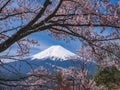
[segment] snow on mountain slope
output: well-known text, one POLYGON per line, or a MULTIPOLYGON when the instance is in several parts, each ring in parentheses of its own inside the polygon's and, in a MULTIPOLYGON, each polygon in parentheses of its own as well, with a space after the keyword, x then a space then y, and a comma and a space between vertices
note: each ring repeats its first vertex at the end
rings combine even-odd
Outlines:
POLYGON ((76 56, 77 55, 62 47, 63 46, 55 45, 57 46, 52 46, 45 50, 32 56, 32 60, 35 59, 47 59, 48 58, 54 60, 59 60, 57 59, 62 60, 74 59, 72 58, 76 56))

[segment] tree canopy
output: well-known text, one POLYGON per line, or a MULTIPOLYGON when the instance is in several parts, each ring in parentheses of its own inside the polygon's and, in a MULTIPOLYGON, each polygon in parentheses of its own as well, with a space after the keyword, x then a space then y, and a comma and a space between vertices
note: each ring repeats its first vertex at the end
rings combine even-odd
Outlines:
POLYGON ((34 44, 37 42, 25 37, 35 32, 47 31, 51 33, 51 35, 52 35, 58 38, 59 37, 63 38, 62 37, 66 38, 73 39, 76 37, 83 43, 87 45, 91 48, 92 52, 95 53, 97 48, 103 49, 115 55, 115 56, 120 58, 120 57, 111 51, 110 48, 108 51, 107 47, 103 47, 107 44, 112 44, 116 43, 116 41, 120 39, 120 4, 119 0, 114 1, 110 0, 33 0, 35 1, 27 0, 1 0, 0 3, 0 25, 1 23, 0 30, 0 52, 2 52, 9 48, 9 47, 15 43, 17 43, 20 50, 18 51, 23 53, 24 55, 28 50, 27 46, 28 47, 29 46, 22 42, 28 42, 34 44))

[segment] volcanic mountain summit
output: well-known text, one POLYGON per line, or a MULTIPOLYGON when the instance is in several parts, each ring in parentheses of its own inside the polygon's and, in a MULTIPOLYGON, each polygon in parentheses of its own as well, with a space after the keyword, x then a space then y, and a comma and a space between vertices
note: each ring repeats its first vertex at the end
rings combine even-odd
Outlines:
POLYGON ((35 59, 45 59, 58 60, 67 60, 75 58, 76 54, 75 54, 64 48, 62 46, 56 45, 57 46, 52 46, 45 50, 32 56, 32 60, 35 59))

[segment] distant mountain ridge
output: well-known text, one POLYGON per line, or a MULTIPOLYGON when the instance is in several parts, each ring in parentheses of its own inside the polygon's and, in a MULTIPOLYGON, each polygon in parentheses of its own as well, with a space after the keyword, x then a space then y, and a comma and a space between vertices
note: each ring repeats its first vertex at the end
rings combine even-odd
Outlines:
MULTIPOLYGON (((7 77, 5 78, 10 78, 14 77, 15 78, 22 77, 26 75, 28 73, 33 69, 37 69, 38 68, 41 66, 45 67, 49 72, 51 72, 55 71, 58 67, 65 68, 74 67, 79 68, 79 66, 77 65, 79 65, 76 59, 76 57, 77 55, 64 48, 61 46, 56 45, 58 46, 53 46, 41 52, 31 56, 31 57, 24 60, 20 60, 12 62, 6 63, 5 64, 0 66, 0 78, 7 77)), ((88 68, 89 68, 89 64, 85 67, 88 68)), ((81 62, 83 62, 79 60, 79 64, 81 62)), ((95 66, 93 63, 92 65, 95 67, 95 66)), ((95 69, 91 70, 93 72, 94 70, 95 69)))

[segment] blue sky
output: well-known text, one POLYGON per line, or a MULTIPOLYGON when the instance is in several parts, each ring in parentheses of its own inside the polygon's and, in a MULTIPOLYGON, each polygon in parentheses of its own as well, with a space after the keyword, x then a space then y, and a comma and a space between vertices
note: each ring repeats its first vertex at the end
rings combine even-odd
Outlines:
POLYGON ((49 35, 49 32, 43 31, 45 32, 38 32, 30 35, 30 37, 36 40, 38 40, 38 41, 40 45, 40 46, 35 47, 37 46, 33 47, 32 46, 31 53, 32 54, 34 54, 46 49, 53 45, 60 45, 69 50, 75 53, 76 53, 76 51, 79 47, 80 46, 80 42, 77 40, 73 41, 72 39, 70 42, 66 42, 65 40, 56 40, 55 37, 49 35))

